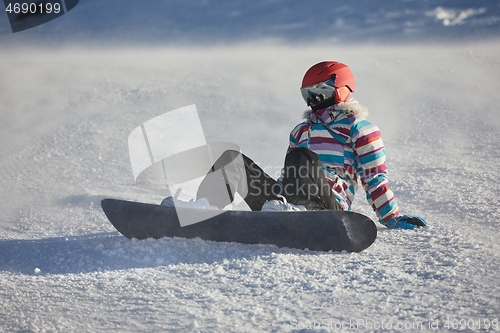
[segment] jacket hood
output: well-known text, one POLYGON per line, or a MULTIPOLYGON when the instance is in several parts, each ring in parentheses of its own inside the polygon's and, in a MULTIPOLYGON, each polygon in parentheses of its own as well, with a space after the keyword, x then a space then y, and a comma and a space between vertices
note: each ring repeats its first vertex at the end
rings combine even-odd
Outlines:
POLYGON ((327 123, 332 121, 336 119, 341 115, 349 115, 351 114, 359 116, 361 118, 367 118, 369 114, 368 108, 362 105, 355 99, 350 99, 349 101, 336 104, 324 109, 315 111, 309 110, 305 111, 303 117, 308 121, 312 123, 320 122, 327 123))

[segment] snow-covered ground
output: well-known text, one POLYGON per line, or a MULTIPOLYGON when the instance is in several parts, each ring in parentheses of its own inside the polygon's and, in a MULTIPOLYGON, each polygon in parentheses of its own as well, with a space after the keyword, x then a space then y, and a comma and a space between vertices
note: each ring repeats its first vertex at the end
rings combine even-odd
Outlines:
MULTIPOLYGON (((375 8, 370 0, 334 8, 325 2, 285 6, 283 1, 235 2, 173 1, 156 10, 151 3, 140 9, 134 1, 105 1, 120 7, 118 16, 95 10, 102 1, 82 1, 74 10, 51 23, 14 35, 0 12, 0 303, 0 332, 156 332, 279 332, 356 330, 363 331, 448 331, 447 323, 462 331, 499 330, 500 288, 497 271, 500 264, 499 145, 500 66, 499 5, 496 1, 391 1, 391 9, 375 8), (416 231, 388 230, 380 226, 378 240, 360 254, 337 254, 180 239, 131 241, 118 234, 104 216, 99 205, 101 198, 112 197, 157 203, 167 194, 134 186, 126 138, 142 122, 179 107, 196 104, 208 141, 232 141, 264 168, 279 171, 284 157, 289 131, 298 123, 305 108, 298 89, 304 72, 313 64, 325 59, 342 61, 350 65, 357 79, 356 99, 371 109, 370 119, 381 128, 389 157, 390 181, 403 213, 423 216, 431 227, 416 231), (330 17, 332 24, 323 24, 310 18, 316 13, 330 17)), ((375 217, 359 192, 353 210, 375 217)))

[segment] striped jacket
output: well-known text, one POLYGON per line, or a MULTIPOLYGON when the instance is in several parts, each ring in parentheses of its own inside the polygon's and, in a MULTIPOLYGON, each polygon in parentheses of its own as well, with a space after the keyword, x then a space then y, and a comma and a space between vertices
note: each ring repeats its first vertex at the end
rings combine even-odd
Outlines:
POLYGON ((353 99, 345 103, 340 103, 315 113, 308 111, 305 115, 306 121, 296 126, 291 132, 289 147, 287 153, 298 147, 308 148, 317 154, 322 164, 323 170, 335 197, 339 202, 344 210, 349 210, 353 201, 359 179, 365 191, 368 202, 374 210, 380 222, 391 229, 396 223, 395 217, 399 214, 399 209, 393 194, 388 185, 387 170, 385 161, 386 153, 378 127, 365 118, 369 111, 353 99))

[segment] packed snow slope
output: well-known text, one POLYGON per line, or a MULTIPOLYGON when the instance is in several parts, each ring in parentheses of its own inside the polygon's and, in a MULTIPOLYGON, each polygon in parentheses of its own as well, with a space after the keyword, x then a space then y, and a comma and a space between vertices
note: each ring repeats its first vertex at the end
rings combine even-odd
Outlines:
MULTIPOLYGON (((279 1, 179 1, 149 2, 81 0, 71 13, 39 27, 12 35, 5 16, 0 14, 0 332, 332 332, 340 330, 378 331, 485 330, 498 330, 500 291, 498 279, 500 252, 499 164, 500 41, 498 37, 499 5, 496 1, 388 1, 385 10, 366 0, 337 7, 316 0, 309 5, 279 1), (354 96, 371 110, 369 118, 380 127, 386 144, 391 184, 403 213, 423 216, 431 225, 419 231, 388 230, 380 226, 377 241, 360 254, 328 253, 181 239, 130 241, 116 232, 100 209, 100 199, 108 197, 159 203, 167 191, 152 191, 135 186, 128 156, 127 138, 130 132, 146 120, 186 105, 196 104, 207 140, 233 142, 269 172, 278 173, 283 161, 290 131, 301 119, 305 106, 298 89, 304 72, 314 63, 324 60, 339 60, 350 65, 358 82, 354 96), (111 4, 116 11, 104 11, 102 3, 111 4), (324 19, 314 20, 316 12, 324 19)), ((352 209, 375 218, 360 191, 352 209)))

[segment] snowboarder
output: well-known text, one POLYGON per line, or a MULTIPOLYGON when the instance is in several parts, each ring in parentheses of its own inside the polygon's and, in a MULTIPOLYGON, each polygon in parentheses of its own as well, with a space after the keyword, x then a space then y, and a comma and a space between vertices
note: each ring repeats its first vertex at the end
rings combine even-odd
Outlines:
POLYGON ((235 193, 244 193, 244 200, 252 210, 298 211, 303 210, 349 210, 360 181, 366 194, 367 201, 371 205, 381 224, 389 228, 413 229, 426 226, 428 222, 417 216, 401 215, 393 193, 389 187, 385 160, 386 154, 379 128, 367 120, 368 110, 350 96, 355 90, 354 76, 348 66, 337 61, 325 61, 312 66, 304 75, 301 87, 302 97, 310 109, 304 113, 304 120, 291 131, 289 144, 281 176, 277 181, 268 175, 250 159, 236 151, 226 151, 214 165, 201 184, 197 194, 198 199, 187 203, 172 197, 166 198, 161 204, 169 206, 182 206, 222 209, 233 200, 235 193), (218 196, 214 189, 221 184, 227 188, 228 196, 218 196), (241 162, 234 164, 238 156, 242 157, 241 162), (232 168, 223 169, 233 162, 232 168), (217 169, 224 171, 216 174, 217 169))

